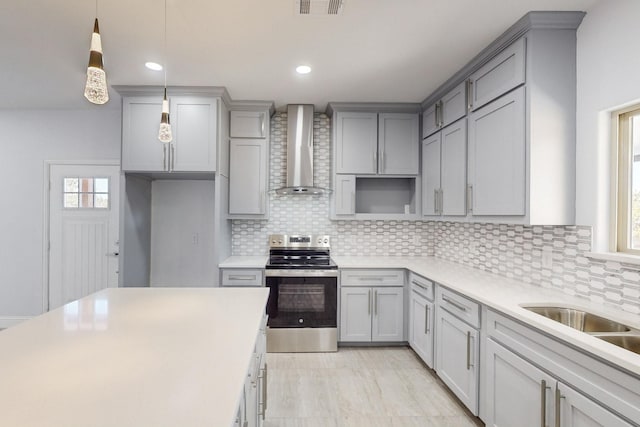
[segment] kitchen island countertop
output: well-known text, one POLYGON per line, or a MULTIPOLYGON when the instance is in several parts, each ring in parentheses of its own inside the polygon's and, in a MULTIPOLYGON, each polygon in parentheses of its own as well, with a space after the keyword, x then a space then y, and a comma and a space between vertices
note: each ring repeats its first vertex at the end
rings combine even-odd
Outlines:
POLYGON ((25 322, 0 333, 0 403, 0 425, 27 427, 120 427, 231 426, 235 419, 251 358, 264 314, 269 290, 262 288, 240 289, 195 288, 113 288, 101 291, 25 322))

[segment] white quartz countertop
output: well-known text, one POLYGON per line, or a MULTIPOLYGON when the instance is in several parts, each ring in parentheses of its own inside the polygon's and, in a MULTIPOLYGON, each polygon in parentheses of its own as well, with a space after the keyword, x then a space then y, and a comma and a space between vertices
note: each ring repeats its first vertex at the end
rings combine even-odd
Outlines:
POLYGON ((232 426, 268 297, 268 289, 174 288, 117 288, 104 290, 8 329, 0 333, 0 426, 41 427, 173 427, 232 426))
POLYGON ((266 264, 268 260, 268 256, 232 256, 227 258, 219 264, 219 268, 245 268, 264 269, 266 264))
POLYGON ((520 304, 559 305, 579 308, 618 321, 640 330, 640 316, 598 304, 551 289, 534 286, 452 262, 432 257, 377 257, 333 256, 334 260, 340 269, 349 268, 400 268, 407 269, 463 294, 476 301, 523 322, 546 333, 593 354, 610 363, 618 366, 640 377, 640 355, 628 351, 524 309, 520 304))

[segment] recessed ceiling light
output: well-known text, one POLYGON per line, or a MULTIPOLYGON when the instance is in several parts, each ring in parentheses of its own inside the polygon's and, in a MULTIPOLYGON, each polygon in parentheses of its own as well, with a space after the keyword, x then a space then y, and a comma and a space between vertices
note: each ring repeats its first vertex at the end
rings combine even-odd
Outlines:
POLYGON ((156 71, 160 71, 163 69, 162 65, 159 64, 154 62, 146 62, 145 65, 145 67, 151 70, 156 71))
POLYGON ((306 65, 301 65, 297 67, 296 68, 296 72, 300 74, 307 74, 311 72, 311 67, 306 65))

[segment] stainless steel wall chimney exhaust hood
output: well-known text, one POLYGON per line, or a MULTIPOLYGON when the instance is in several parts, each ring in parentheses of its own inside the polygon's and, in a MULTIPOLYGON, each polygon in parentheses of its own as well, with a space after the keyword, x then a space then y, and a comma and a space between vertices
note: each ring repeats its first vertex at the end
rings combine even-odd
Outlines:
POLYGON ((323 188, 313 186, 313 126, 314 114, 313 105, 287 105, 287 112, 288 127, 287 136, 286 186, 282 188, 275 190, 277 195, 320 195, 329 192, 330 190, 323 188))

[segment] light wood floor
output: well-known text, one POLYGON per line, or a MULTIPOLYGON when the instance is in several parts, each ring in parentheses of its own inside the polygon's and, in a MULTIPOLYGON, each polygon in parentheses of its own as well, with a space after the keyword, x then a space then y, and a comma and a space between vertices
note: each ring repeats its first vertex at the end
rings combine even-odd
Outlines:
POLYGON ((267 354, 268 372, 268 408, 266 414, 265 427, 349 427, 358 426, 375 427, 426 426, 441 427, 474 427, 483 425, 477 418, 472 417, 410 349, 403 347, 375 348, 340 348, 337 353, 303 353, 267 354))

